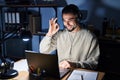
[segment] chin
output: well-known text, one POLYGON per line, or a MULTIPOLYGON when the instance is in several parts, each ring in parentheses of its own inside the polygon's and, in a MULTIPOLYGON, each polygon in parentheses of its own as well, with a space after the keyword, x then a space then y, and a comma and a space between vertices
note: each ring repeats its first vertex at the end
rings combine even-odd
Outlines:
POLYGON ((70 32, 74 30, 71 29, 66 29, 70 32))
POLYGON ((67 30, 72 30, 74 28, 67 28, 67 30))

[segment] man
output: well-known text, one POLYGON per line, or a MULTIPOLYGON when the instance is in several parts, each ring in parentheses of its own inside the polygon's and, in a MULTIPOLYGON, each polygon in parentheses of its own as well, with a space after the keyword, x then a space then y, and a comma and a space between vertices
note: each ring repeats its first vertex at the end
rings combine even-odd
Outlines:
POLYGON ((40 52, 43 53, 50 53, 55 50, 57 49, 59 61, 59 66, 63 68, 80 68, 95 69, 97 67, 99 54, 99 46, 96 37, 87 30, 83 29, 82 28, 80 24, 79 24, 81 16, 82 16, 80 12, 78 7, 72 4, 65 6, 63 10, 62 9, 62 14, 63 22, 65 27, 66 28, 62 31, 59 30, 59 26, 57 22, 57 18, 53 18, 50 20, 49 21, 49 28, 48 32, 41 42, 40 45, 40 52))

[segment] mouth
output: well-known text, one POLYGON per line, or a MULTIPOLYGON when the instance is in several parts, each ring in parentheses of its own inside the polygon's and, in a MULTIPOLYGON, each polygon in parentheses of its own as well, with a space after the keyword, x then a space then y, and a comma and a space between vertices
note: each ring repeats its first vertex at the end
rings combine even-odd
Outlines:
POLYGON ((72 29, 72 26, 66 26, 67 29, 72 29))
POLYGON ((66 27, 66 28, 69 32, 73 31, 73 28, 69 26, 70 27, 66 27))
POLYGON ((67 30, 70 32, 71 32, 77 27, 75 26, 66 26, 67 30))

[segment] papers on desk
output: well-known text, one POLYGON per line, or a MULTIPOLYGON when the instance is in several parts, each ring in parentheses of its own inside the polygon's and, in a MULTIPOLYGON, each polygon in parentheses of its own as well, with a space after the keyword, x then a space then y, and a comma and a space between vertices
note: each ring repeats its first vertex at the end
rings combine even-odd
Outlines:
POLYGON ((98 72, 87 71, 77 70, 73 70, 73 71, 70 76, 69 76, 67 80, 96 80, 97 78, 98 72))
POLYGON ((22 60, 15 62, 14 65, 13 69, 17 70, 18 71, 28 71, 28 67, 27 60, 26 59, 22 59, 22 60))

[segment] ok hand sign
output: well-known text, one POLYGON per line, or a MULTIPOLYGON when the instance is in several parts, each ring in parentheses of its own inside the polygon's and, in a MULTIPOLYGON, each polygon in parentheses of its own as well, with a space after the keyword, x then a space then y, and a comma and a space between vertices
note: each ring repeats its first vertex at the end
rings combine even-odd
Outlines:
POLYGON ((49 20, 49 29, 47 35, 48 36, 53 36, 57 31, 58 33, 59 27, 58 23, 56 23, 57 19, 58 18, 51 18, 53 19, 49 20))

